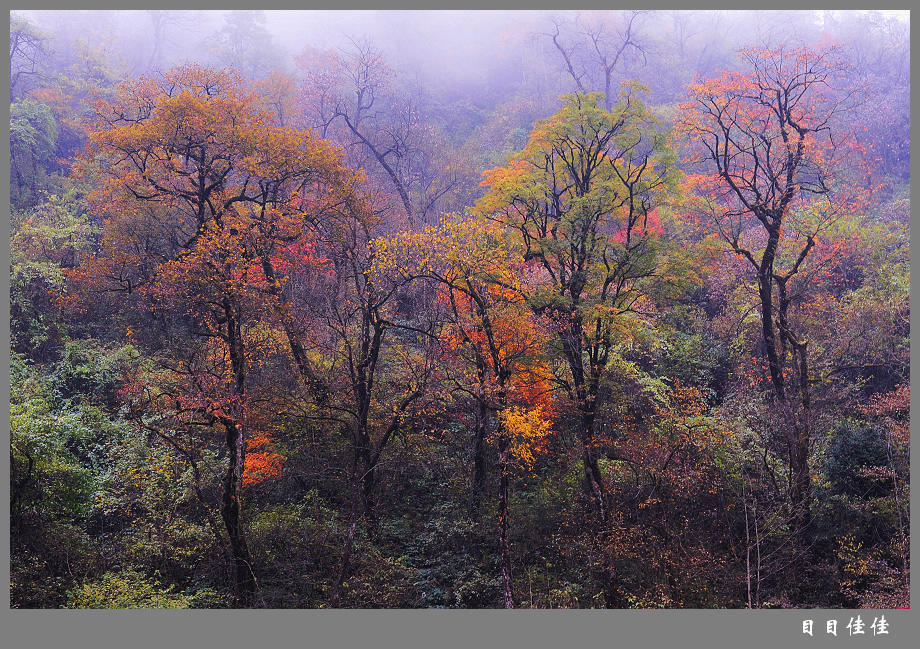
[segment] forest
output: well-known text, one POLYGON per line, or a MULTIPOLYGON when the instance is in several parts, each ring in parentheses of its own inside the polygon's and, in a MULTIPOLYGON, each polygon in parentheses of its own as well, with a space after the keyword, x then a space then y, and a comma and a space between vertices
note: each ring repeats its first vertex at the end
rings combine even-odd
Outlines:
POLYGON ((595 12, 213 12, 151 11, 23 11, 10 13, 10 606, 17 608, 900 608, 909 607, 910 33, 908 12, 599 11, 595 12))

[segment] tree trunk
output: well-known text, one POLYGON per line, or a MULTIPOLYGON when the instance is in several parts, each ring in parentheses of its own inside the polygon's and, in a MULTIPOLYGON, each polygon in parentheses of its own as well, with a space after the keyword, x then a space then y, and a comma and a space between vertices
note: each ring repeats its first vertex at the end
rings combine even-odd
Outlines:
POLYGON ((759 609, 760 607, 760 588, 762 580, 761 571, 761 554, 760 549, 761 543, 757 518, 757 503, 756 498, 753 501, 753 513, 755 537, 756 563, 756 580, 755 603, 755 607, 759 609))
POLYGON ((223 482, 221 514, 227 530, 233 559, 233 579, 234 605, 239 608, 252 606, 256 583, 250 556, 240 521, 240 495, 245 462, 245 440, 243 426, 243 402, 246 374, 246 362, 243 350, 240 319, 234 304, 229 298, 225 298, 223 306, 226 319, 228 350, 234 377, 233 394, 234 400, 230 406, 231 415, 221 418, 225 429, 228 454, 228 463, 223 482))
POLYGON ((296 333, 292 324, 292 318, 284 301, 281 284, 277 280, 273 265, 268 255, 263 255, 261 259, 263 271, 268 282, 270 294, 275 298, 274 305, 277 316, 281 323, 287 339, 291 353, 300 376, 313 395, 321 406, 327 403, 329 396, 329 389, 317 374, 308 360, 306 352, 296 333))
POLYGON ((804 534, 810 524, 811 514, 810 507, 812 486, 811 474, 809 462, 810 448, 810 405, 809 376, 807 360, 807 343, 793 342, 793 362, 797 354, 799 359, 798 370, 798 379, 802 413, 795 429, 796 436, 793 455, 794 465, 793 470, 795 478, 792 501, 798 516, 799 529, 804 534))
POLYGON ((752 606, 751 573, 751 567, 750 552, 751 548, 750 541, 750 529, 748 513, 747 496, 743 482, 747 480, 746 475, 742 475, 742 490, 745 525, 745 554, 746 576, 747 598, 747 608, 751 610, 752 606))
POLYGON ((334 585, 330 603, 331 607, 338 607, 340 603, 343 584, 350 571, 356 533, 357 521, 358 499, 358 477, 356 472, 357 464, 353 465, 351 484, 351 494, 352 504, 349 527, 346 537, 343 549, 342 561, 336 581, 334 585))
POLYGON ((603 587, 605 607, 609 609, 615 609, 624 608, 622 601, 616 587, 615 573, 607 560, 604 563, 603 573, 599 577, 603 587))
POLYGON ((893 486, 893 490, 895 501, 898 520, 898 527, 901 539, 900 546, 900 552, 902 564, 902 578, 907 585, 909 575, 907 565, 909 544, 904 529, 904 520, 900 498, 897 469, 893 457, 891 446, 891 434, 889 429, 885 434, 886 440, 886 454, 889 466, 892 474, 893 486))
MULTIPOLYGON (((758 290, 761 303, 761 317, 763 338, 776 405, 784 418, 785 437, 789 450, 789 461, 792 477, 789 495, 798 535, 804 535, 810 522, 810 508, 811 476, 809 462, 810 443, 808 373, 806 344, 797 342, 789 329, 786 319, 787 302, 784 281, 774 276, 774 261, 778 250, 780 235, 779 224, 768 228, 768 240, 758 271, 758 290), (796 407, 787 390, 785 372, 787 342, 792 346, 793 371, 798 375, 798 388, 802 411, 802 417, 796 416, 796 407), (773 300, 773 288, 775 284, 779 287, 780 301, 778 310, 780 331, 778 340, 775 324, 777 308, 773 300)), ((774 219, 774 223, 780 224, 780 219, 774 219)))
POLYGON ((368 532, 371 537, 375 537, 377 528, 376 507, 376 490, 377 482, 376 467, 371 464, 366 470, 362 477, 362 497, 364 505, 364 513, 368 526, 368 532))
POLYGON ((244 441, 241 428, 231 421, 225 421, 226 441, 229 453, 228 465, 224 478, 221 511, 221 515, 227 530, 233 561, 233 580, 234 606, 238 608, 251 607, 256 585, 250 556, 240 522, 240 494, 244 461, 244 441))
POLYGON ((488 406, 484 399, 479 399, 474 444, 474 467, 473 478, 472 501, 475 508, 481 501, 485 484, 485 440, 487 432, 488 422, 488 406))
POLYGON ((499 540, 501 560, 502 584, 504 603, 506 609, 514 608, 512 585, 510 543, 508 533, 508 490, 509 486, 507 460, 507 441, 503 439, 499 457, 500 484, 499 495, 499 540))
POLYGON ((774 324, 775 309, 773 301, 773 292, 774 278, 773 267, 779 241, 779 228, 769 229, 769 238, 763 254, 758 274, 758 291, 761 304, 761 316, 762 332, 771 380, 779 406, 788 406, 782 363, 780 356, 774 324))
MULTIPOLYGON (((583 483, 583 490, 590 503, 596 518, 595 524, 601 531, 605 527, 609 516, 608 500, 602 473, 600 469, 594 441, 597 401, 597 381, 592 382, 594 387, 589 387, 583 364, 581 338, 582 320, 574 315, 567 335, 562 336, 562 343, 570 368, 574 390, 580 412, 579 435, 582 443, 584 476, 583 483)), ((609 561, 605 558, 601 572, 593 571, 603 587, 605 605, 609 608, 620 608, 620 599, 615 587, 614 571, 609 565, 609 561)))
POLYGON ((582 436, 585 479, 584 489, 590 499, 601 522, 606 522, 609 514, 607 506, 607 498, 602 474, 599 465, 593 438, 595 417, 593 406, 589 411, 586 407, 582 414, 582 436))
POLYGON ((365 424, 360 424, 358 434, 355 463, 357 474, 356 478, 360 488, 360 495, 363 515, 368 524, 368 532, 372 534, 376 527, 375 497, 376 481, 376 469, 373 457, 373 451, 369 433, 365 424))
POLYGON ((606 494, 602 474, 599 467, 593 440, 597 401, 595 391, 589 392, 582 357, 581 334, 582 322, 579 317, 573 315, 568 333, 562 336, 562 345, 571 371, 573 388, 580 412, 580 427, 579 436, 582 442, 583 450, 584 475, 583 488, 600 520, 605 523, 608 515, 606 494))
POLYGON ((808 460, 809 446, 806 432, 797 431, 791 460, 793 479, 790 500, 793 510, 793 514, 798 534, 803 535, 810 522, 811 474, 808 460))

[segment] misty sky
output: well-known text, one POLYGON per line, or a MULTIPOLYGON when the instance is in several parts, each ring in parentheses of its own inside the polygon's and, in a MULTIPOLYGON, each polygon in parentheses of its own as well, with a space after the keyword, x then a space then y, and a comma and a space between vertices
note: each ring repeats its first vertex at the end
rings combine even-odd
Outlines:
MULTIPOLYGON (((350 40, 371 39, 396 69, 412 68, 417 74, 472 83, 496 66, 505 66, 531 53, 536 54, 548 44, 538 36, 549 31, 554 18, 572 20, 576 12, 554 11, 360 11, 337 11, 263 11, 262 18, 284 65, 293 67, 293 57, 307 46, 322 49, 348 47, 350 40)), ((751 44, 745 41, 782 39, 790 27, 810 24, 819 30, 825 19, 831 19, 845 12, 817 11, 813 12, 735 11, 703 12, 656 11, 643 18, 642 29, 649 38, 664 37, 673 27, 676 16, 686 15, 694 26, 693 38, 726 41, 730 46, 751 44)), ((87 41, 99 46, 111 42, 114 47, 141 49, 152 31, 148 11, 85 12, 23 11, 32 20, 54 32, 76 28, 87 41)), ((224 11, 185 12, 182 21, 169 29, 168 61, 207 59, 210 37, 221 28, 226 16, 224 11)), ((879 13, 909 22, 909 11, 884 11, 879 13)))

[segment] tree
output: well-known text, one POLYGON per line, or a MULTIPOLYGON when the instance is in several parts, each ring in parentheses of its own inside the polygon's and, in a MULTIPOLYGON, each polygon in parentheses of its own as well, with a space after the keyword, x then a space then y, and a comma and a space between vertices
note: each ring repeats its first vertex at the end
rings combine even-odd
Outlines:
POLYGON ((387 255, 379 235, 388 227, 386 207, 364 213, 363 218, 326 218, 314 228, 315 254, 321 256, 321 273, 291 272, 291 328, 305 356, 315 359, 307 381, 316 395, 314 418, 327 424, 347 441, 349 467, 345 468, 350 513, 340 569, 333 587, 331 602, 334 607, 340 604, 344 580, 351 570, 359 519, 363 518, 371 539, 377 536, 379 496, 389 447, 410 425, 414 427, 420 411, 433 396, 429 391, 429 379, 433 370, 437 322, 423 295, 413 294, 402 277, 384 271, 381 262, 387 255))
POLYGON ((147 69, 158 70, 162 64, 165 46, 169 44, 169 32, 176 28, 189 29, 194 23, 194 17, 186 11, 146 10, 152 26, 152 49, 150 57, 147 63, 147 69))
POLYGON ((331 213, 360 213, 364 207, 354 192, 356 179, 343 166, 336 150, 309 132, 275 127, 233 73, 186 65, 157 78, 125 83, 114 102, 99 101, 96 128, 78 171, 92 179, 95 188, 88 198, 96 213, 104 217, 101 250, 74 274, 91 289, 124 292, 135 308, 148 311, 167 324, 166 336, 183 329, 202 343, 179 345, 189 356, 165 363, 175 377, 169 410, 189 425, 216 428, 223 433, 228 459, 223 481, 221 513, 232 551, 234 592, 238 606, 250 603, 256 585, 239 516, 249 418, 247 402, 255 325, 268 321, 284 332, 295 364, 305 376, 311 371, 291 328, 281 273, 316 222, 331 213))
POLYGON ((612 12, 597 12, 584 21, 578 15, 573 26, 569 27, 560 21, 553 21, 553 32, 549 35, 565 64, 566 70, 575 82, 578 92, 582 93, 602 89, 606 110, 611 112, 615 98, 615 74, 628 63, 646 57, 646 46, 637 32, 643 11, 629 11, 613 16, 612 12), (576 32, 567 38, 564 31, 576 32))
POLYGON ((819 239, 841 216, 857 208, 864 195, 844 174, 843 155, 847 150, 846 140, 836 133, 835 118, 852 103, 853 91, 839 85, 841 68, 833 51, 758 48, 742 51, 746 73, 724 73, 719 77, 690 86, 690 100, 682 106, 678 127, 691 143, 688 162, 704 172, 690 181, 705 198, 708 221, 730 250, 748 262, 756 275, 761 321, 761 345, 767 361, 775 404, 783 420, 784 438, 793 478, 789 498, 798 512, 800 529, 807 525, 811 486, 810 453, 812 418, 808 341, 790 322, 790 307, 794 304, 792 286, 819 239))
POLYGON ((403 233, 381 244, 383 257, 390 262, 390 272, 401 274, 409 281, 420 279, 434 282, 441 301, 446 303, 446 325, 441 336, 445 351, 454 361, 455 369, 445 371, 459 393, 472 396, 477 405, 473 480, 474 498, 478 499, 485 480, 484 444, 491 440, 498 452, 499 495, 498 512, 498 535, 504 608, 514 608, 509 531, 509 484, 515 466, 532 467, 534 456, 549 434, 552 416, 550 373, 541 360, 545 339, 527 302, 520 272, 520 257, 508 248, 503 231, 494 224, 480 218, 455 221, 444 220, 438 229, 430 226, 420 233, 403 233))
POLYGON ((372 158, 384 172, 398 195, 409 221, 413 220, 413 208, 405 166, 411 144, 410 137, 417 118, 412 106, 395 93, 392 83, 393 72, 369 41, 356 43, 353 53, 346 56, 334 56, 320 69, 313 67, 309 56, 301 56, 301 66, 306 68, 309 74, 305 88, 309 117, 324 133, 339 120, 344 125, 346 137, 372 158))
POLYGON ((562 109, 536 126, 525 149, 513 157, 507 166, 486 172, 485 182, 490 191, 476 204, 476 211, 498 222, 517 237, 537 287, 528 298, 533 309, 552 324, 568 369, 568 377, 558 379, 577 408, 579 437, 582 441, 586 491, 602 521, 609 517, 604 481, 598 462, 599 441, 594 437, 601 385, 613 345, 628 332, 629 321, 647 311, 647 284, 656 274, 656 238, 661 229, 656 210, 674 176, 664 138, 655 129, 654 120, 639 98, 636 86, 627 86, 612 111, 604 110, 600 93, 568 95, 562 109))
POLYGON ((351 164, 368 170, 370 181, 381 189, 385 187, 396 194, 410 228, 433 221, 438 208, 463 187, 471 174, 456 155, 452 155, 447 141, 438 131, 425 105, 425 94, 420 87, 410 88, 404 86, 373 44, 365 40, 355 42, 349 51, 341 53, 319 52, 308 49, 298 57, 298 64, 306 74, 302 97, 305 122, 326 136, 345 146, 351 164))
POLYGON ((223 26, 213 35, 216 45, 213 55, 216 65, 234 67, 245 77, 249 79, 264 78, 270 70, 278 67, 279 58, 277 54, 277 48, 273 45, 271 32, 267 29, 265 12, 258 10, 230 11, 225 13, 223 26))
POLYGON ((10 129, 11 194, 14 205, 27 205, 36 203, 41 189, 46 189, 48 173, 54 162, 55 147, 58 134, 58 125, 50 108, 44 104, 28 98, 11 104, 10 129))
POLYGON ((627 605, 682 607, 728 606, 734 604, 735 574, 729 568, 735 548, 733 506, 725 500, 728 489, 724 448, 730 435, 707 407, 703 393, 674 379, 643 376, 639 368, 622 362, 624 374, 632 374, 618 398, 611 398, 608 407, 616 409, 623 424, 623 433, 616 442, 622 460, 612 467, 611 499, 620 504, 615 511, 616 522, 602 541, 602 548, 618 576, 617 591, 607 596, 627 605))
POLYGON ((46 362, 54 358, 60 350, 67 328, 61 303, 58 299, 66 286, 66 272, 80 264, 84 256, 91 248, 97 232, 83 211, 86 207, 76 197, 76 192, 70 191, 61 196, 49 196, 47 201, 32 211, 13 215, 10 247, 10 269, 11 347, 34 361, 46 362))
POLYGON ((863 412, 878 419, 884 432, 885 453, 887 462, 886 471, 882 473, 883 478, 891 477, 893 498, 897 515, 897 524, 899 537, 897 545, 892 541, 901 562, 901 580, 906 587, 909 580, 909 528, 907 524, 909 511, 909 484, 904 483, 904 474, 909 472, 909 425, 907 421, 909 414, 910 387, 902 384, 890 392, 875 395, 863 412))
POLYGON ((49 53, 46 35, 36 28, 23 17, 11 12, 10 17, 10 98, 21 97, 27 80, 34 77, 39 79, 44 73, 43 67, 46 63, 49 53))
POLYGON ((267 77, 255 83, 256 92, 267 110, 272 113, 275 124, 281 127, 292 126, 296 124, 296 118, 298 91, 296 79, 292 76, 274 69, 267 77))
POLYGON ((363 512, 372 529, 376 526, 376 502, 380 463, 389 444, 412 415, 415 407, 425 396, 432 367, 431 340, 437 323, 421 303, 414 314, 400 309, 406 283, 402 278, 382 271, 378 260, 386 254, 377 235, 386 224, 379 218, 346 223, 339 234, 329 233, 324 239, 329 243, 334 269, 325 280, 319 306, 306 305, 306 314, 324 325, 307 334, 312 346, 323 350, 328 361, 325 384, 335 397, 328 405, 339 420, 345 414, 353 451, 352 479, 359 489, 363 512), (344 371, 347 381, 340 380, 344 371))

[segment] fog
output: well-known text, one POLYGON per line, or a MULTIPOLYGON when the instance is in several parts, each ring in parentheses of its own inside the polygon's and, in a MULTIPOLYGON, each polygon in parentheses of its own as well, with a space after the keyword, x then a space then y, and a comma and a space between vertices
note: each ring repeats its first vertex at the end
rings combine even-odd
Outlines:
MULTIPOLYGON (((287 119, 322 129, 327 136, 328 119, 306 107, 299 92, 328 72, 335 58, 339 76, 363 62, 379 74, 391 106, 406 106, 419 123, 434 124, 476 170, 496 164, 517 145, 538 119, 551 114, 560 106, 560 96, 576 90, 608 92, 614 99, 621 82, 634 79, 648 87, 648 98, 666 124, 686 92, 687 83, 739 67, 738 50, 753 46, 838 46, 853 73, 865 79, 877 111, 893 110, 886 123, 874 125, 879 140, 887 132, 900 142, 909 142, 909 12, 823 11, 151 11, 27 11, 18 13, 41 33, 44 73, 30 73, 28 58, 18 64, 25 72, 10 89, 12 98, 25 97, 54 74, 101 79, 111 88, 121 79, 152 74, 189 61, 215 67, 231 66, 252 82, 286 74, 287 119)), ((906 145, 897 145, 896 159, 906 161, 906 145)))
MULTIPOLYGON (((355 41, 367 40, 373 43, 399 71, 443 83, 487 82, 493 76, 507 74, 509 66, 531 66, 549 56, 552 69, 560 68, 549 36, 555 23, 571 26, 623 19, 621 12, 527 11, 387 11, 25 11, 20 13, 61 40, 84 40, 118 58, 128 73, 138 74, 186 60, 212 63, 220 59, 221 31, 233 22, 250 45, 288 69, 295 68, 294 57, 307 46, 318 49, 347 48, 355 41)), ((664 57, 670 49, 676 49, 685 57, 714 57, 744 46, 819 40, 823 35, 850 41, 866 35, 866 29, 901 30, 909 37, 909 11, 818 11, 648 11, 637 20, 636 31, 649 55, 643 65, 627 72, 639 77, 649 74, 658 57, 664 57)))

